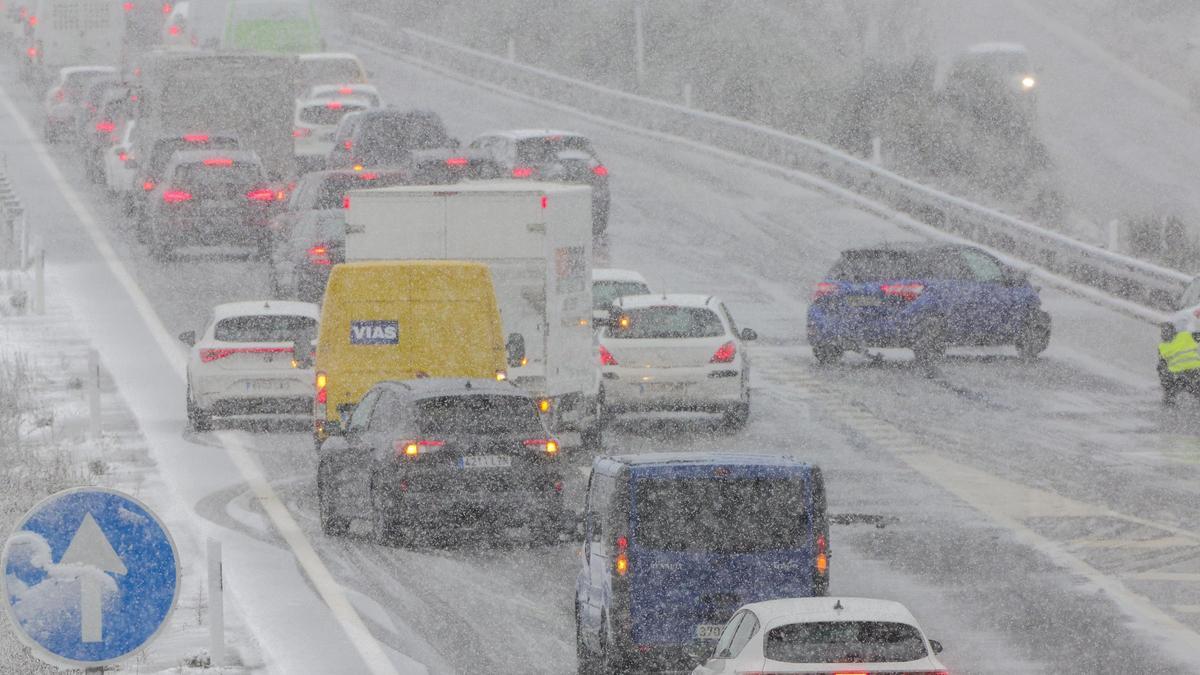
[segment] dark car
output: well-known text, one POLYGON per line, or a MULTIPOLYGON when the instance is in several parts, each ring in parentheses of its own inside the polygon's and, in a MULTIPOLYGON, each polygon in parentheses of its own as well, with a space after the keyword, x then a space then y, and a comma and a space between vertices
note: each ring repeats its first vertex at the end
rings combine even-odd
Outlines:
POLYGON ((424 529, 465 530, 528 526, 534 540, 548 543, 557 541, 562 525, 562 490, 566 466, 560 457, 558 442, 549 434, 533 397, 508 383, 481 379, 421 379, 382 382, 370 389, 353 411, 346 428, 324 442, 320 449, 317 483, 322 527, 327 534, 345 534, 356 514, 370 518, 375 539, 381 542, 407 541, 424 529))
POLYGON ((414 181, 421 184, 444 184, 495 173, 485 154, 460 151, 458 140, 449 136, 440 117, 435 112, 420 110, 401 110, 389 108, 365 111, 345 116, 346 124, 335 131, 334 146, 326 161, 326 168, 355 168, 361 170, 375 170, 400 167, 411 172, 414 181))
POLYGON ((589 139, 577 133, 551 130, 511 130, 485 133, 468 144, 470 149, 483 152, 499 168, 501 177, 583 184, 589 185, 592 189, 593 236, 599 237, 606 234, 610 202, 608 169, 599 159, 589 139))
POLYGON ((240 144, 236 137, 229 135, 219 135, 198 132, 182 134, 175 133, 146 138, 139 137, 135 142, 131 159, 126 162, 126 167, 135 170, 137 174, 126 208, 138 224, 139 239, 146 233, 145 208, 148 198, 158 187, 168 163, 176 152, 190 150, 219 150, 226 151, 238 149, 240 144))
POLYGON ((78 144, 84 142, 91 133, 95 122, 105 99, 109 93, 122 87, 120 80, 114 75, 94 78, 86 86, 80 99, 80 106, 76 109, 73 124, 73 131, 74 141, 78 144))
POLYGON ((1041 307, 1039 293, 1025 274, 1007 266, 984 251, 970 246, 921 243, 907 245, 895 244, 845 251, 817 287, 808 311, 807 336, 815 358, 823 364, 838 361, 846 350, 863 350, 869 347, 911 348, 918 360, 926 362, 941 357, 949 346, 1014 345, 1021 357, 1034 358, 1048 347, 1051 318, 1041 307))
POLYGON ((95 112, 90 115, 79 135, 80 155, 85 165, 86 174, 89 180, 96 183, 104 182, 104 153, 119 141, 118 131, 131 112, 130 93, 128 87, 114 86, 107 90, 95 112))
POLYGON ((267 181, 262 163, 256 153, 245 151, 205 151, 177 151, 164 171, 162 183, 152 192, 147 207, 149 241, 154 258, 165 259, 178 246, 252 245, 265 255, 269 246, 268 222, 275 206, 277 192, 267 181))
POLYGON ((269 278, 274 297, 292 297, 311 302, 320 302, 332 265, 344 262, 345 224, 345 209, 348 204, 348 194, 351 190, 399 185, 408 182, 408 173, 403 171, 355 171, 348 169, 307 173, 297 184, 283 208, 270 222, 273 241, 270 263, 269 278))
POLYGON ((954 109, 983 126, 1001 131, 1028 131, 1037 119, 1037 92, 1039 84, 1026 50, 1022 45, 1013 43, 985 43, 975 45, 958 57, 947 74, 942 93, 947 103, 954 109))

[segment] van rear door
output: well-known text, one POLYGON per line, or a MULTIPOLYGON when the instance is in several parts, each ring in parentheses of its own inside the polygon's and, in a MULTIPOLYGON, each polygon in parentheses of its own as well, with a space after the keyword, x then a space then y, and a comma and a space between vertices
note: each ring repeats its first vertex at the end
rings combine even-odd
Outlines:
POLYGON ((814 595, 815 527, 807 467, 771 467, 703 466, 671 471, 673 475, 640 477, 634 480, 629 569, 631 588, 630 605, 633 643, 637 645, 675 645, 712 644, 736 609, 743 604, 779 597, 798 597, 814 595))

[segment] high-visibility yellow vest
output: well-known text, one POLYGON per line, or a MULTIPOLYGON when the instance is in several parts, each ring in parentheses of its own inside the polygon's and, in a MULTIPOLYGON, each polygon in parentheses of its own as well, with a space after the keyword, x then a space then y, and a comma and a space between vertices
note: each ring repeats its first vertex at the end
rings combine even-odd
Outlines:
POLYGON ((1171 341, 1162 343, 1158 347, 1160 355, 1166 362, 1169 372, 1179 373, 1200 368, 1200 353, 1197 342, 1191 333, 1187 331, 1179 331, 1171 341))

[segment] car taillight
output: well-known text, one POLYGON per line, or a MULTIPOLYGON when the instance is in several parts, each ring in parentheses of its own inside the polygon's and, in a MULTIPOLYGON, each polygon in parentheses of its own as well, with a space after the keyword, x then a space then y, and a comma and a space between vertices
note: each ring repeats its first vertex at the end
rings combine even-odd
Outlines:
POLYGON ((720 346, 716 351, 710 361, 710 363, 729 363, 733 361, 736 355, 736 346, 734 342, 730 341, 720 346))
POLYGON ((835 294, 838 290, 838 286, 836 283, 824 282, 819 282, 816 286, 812 298, 813 301, 835 294))
POLYGON ((429 448, 440 447, 444 446, 446 442, 439 440, 398 440, 394 442, 394 449, 397 457, 416 457, 429 448))
POLYGON ((129 158, 128 152, 120 151, 117 156, 119 160, 123 163, 127 162, 129 158))
POLYGON ((326 266, 331 265, 328 248, 325 244, 318 244, 307 249, 307 255, 309 264, 326 266))
POLYGON ((201 349, 199 353, 202 362, 207 363, 221 359, 238 353, 261 354, 290 353, 294 350, 290 347, 265 347, 259 348, 223 348, 201 349))
POLYGON ((351 139, 347 139, 343 141, 343 146, 346 151, 350 151, 353 147, 353 143, 351 139))
POLYGON ((183 190, 172 189, 164 191, 162 198, 165 203, 170 203, 174 204, 186 202, 192 200, 193 195, 183 190))
POLYGON ((600 351, 600 362, 602 366, 615 366, 619 365, 617 361, 605 346, 601 345, 599 349, 600 351))
POLYGON ((106 134, 114 131, 116 126, 114 122, 109 120, 101 120, 94 125, 97 132, 106 134))
POLYGON ((614 570, 617 575, 623 577, 629 572, 628 549, 628 538, 623 535, 616 538, 616 555, 614 558, 614 570))
POLYGON ((195 133, 197 134, 188 134, 183 136, 182 138, 186 143, 200 144, 209 142, 210 136, 207 134, 195 133))
POLYGON ((55 90, 53 97, 55 101, 60 102, 65 101, 65 91, 60 87, 55 90))
POLYGON ((446 159, 446 163, 448 166, 457 167, 467 166, 469 162, 468 158, 464 157, 454 157, 446 159))
POLYGON ((316 403, 323 405, 327 403, 327 375, 323 372, 317 372, 315 376, 315 384, 316 392, 315 397, 316 403))
POLYGON ((275 201, 275 191, 268 188, 260 188, 252 190, 246 194, 246 198, 251 201, 260 202, 271 202, 275 201))
POLYGON ((342 206, 343 209, 350 209, 350 198, 349 194, 343 195, 342 206))
POLYGON ((27 55, 32 59, 37 57, 37 48, 32 46, 27 49, 27 55))
POLYGON ((147 179, 142 184, 142 189, 147 192, 155 190, 156 185, 154 181, 147 179))
POLYGON ((123 3, 123 8, 125 12, 131 12, 134 7, 134 3, 127 1, 123 3))
POLYGON ((526 447, 537 447, 539 448, 548 455, 555 455, 559 449, 559 443, 553 439, 528 439, 523 441, 523 445, 526 447))
POLYGON ((532 176, 535 170, 531 167, 519 166, 513 168, 511 174, 513 178, 528 178, 532 176))
POLYGON ((169 3, 164 3, 162 7, 162 13, 165 15, 170 14, 172 10, 172 5, 169 3))
POLYGON ((326 102, 325 107, 331 110, 341 110, 344 106, 342 102, 334 100, 326 102))
POLYGON ((603 165, 598 165, 592 168, 593 174, 603 177, 608 176, 609 173, 607 168, 603 165))
POLYGON ((343 95, 349 95, 353 93, 353 89, 350 87, 342 87, 337 91, 343 95))
POLYGON ((312 130, 307 128, 298 127, 293 129, 293 138, 304 138, 308 137, 312 134, 312 130))
POLYGON ((828 555, 827 540, 825 534, 819 534, 816 539, 816 546, 815 571, 818 576, 822 577, 826 577, 828 573, 828 555))
POLYGON ((916 300, 923 293, 925 286, 920 283, 900 283, 896 284, 884 284, 879 287, 885 296, 894 297, 898 297, 905 301, 910 302, 916 300))
POLYGON ((225 167, 233 167, 233 162, 231 158, 223 157, 210 157, 202 160, 202 161, 205 166, 225 167))
POLYGON ((181 31, 181 27, 177 24, 172 24, 168 29, 169 34, 175 36, 179 35, 181 31))
POLYGON ((357 174, 360 179, 366 181, 370 181, 378 179, 378 174, 374 172, 365 172, 357 174))

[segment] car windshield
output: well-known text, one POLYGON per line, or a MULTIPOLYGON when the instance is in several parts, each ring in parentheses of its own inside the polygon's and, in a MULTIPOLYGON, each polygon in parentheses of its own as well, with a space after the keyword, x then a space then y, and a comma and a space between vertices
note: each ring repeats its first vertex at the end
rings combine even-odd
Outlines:
POLYGON ((651 550, 689 552, 738 553, 800 549, 808 545, 809 521, 805 507, 805 482, 798 478, 750 478, 728 479, 693 478, 676 480, 640 479, 636 484, 634 509, 635 519, 634 540, 639 547, 651 550))
POLYGON ((617 325, 607 331, 609 337, 620 339, 657 339, 718 337, 726 334, 725 328, 716 313, 708 309, 696 307, 656 306, 624 310, 617 325))
POLYGON ((561 152, 570 151, 580 152, 595 156, 590 142, 587 138, 579 136, 547 136, 535 138, 519 140, 516 144, 518 162, 524 164, 540 164, 555 161, 561 152))
POLYGON ((636 281, 594 281, 593 286, 593 308, 598 309, 604 309, 610 306, 619 298, 625 296, 647 294, 651 291, 645 283, 636 281))
POLYGON ((291 342, 301 336, 315 334, 316 320, 310 317, 293 315, 245 315, 226 318, 218 321, 214 329, 214 339, 224 342, 291 342))
POLYGON ((522 396, 502 395, 455 395, 424 399, 417 402, 418 426, 422 434, 433 435, 470 434, 528 434, 532 436, 544 436, 546 432, 541 422, 539 414, 533 401, 522 396))
POLYGON ((906 623, 875 621, 830 621, 788 624, 771 629, 764 637, 764 656, 770 660, 791 663, 881 663, 914 661, 928 656, 920 631, 915 627, 906 623))

